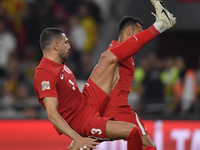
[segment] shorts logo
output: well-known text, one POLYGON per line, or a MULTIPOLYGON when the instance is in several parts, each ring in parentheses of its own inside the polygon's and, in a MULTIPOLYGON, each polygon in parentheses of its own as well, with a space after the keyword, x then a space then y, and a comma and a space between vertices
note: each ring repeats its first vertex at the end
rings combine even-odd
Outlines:
POLYGON ((50 88, 50 82, 48 81, 44 81, 41 83, 42 89, 42 91, 47 90, 51 89, 50 88))
POLYGON ((91 133, 94 134, 98 133, 100 136, 102 133, 101 129, 98 129, 92 128, 91 133))

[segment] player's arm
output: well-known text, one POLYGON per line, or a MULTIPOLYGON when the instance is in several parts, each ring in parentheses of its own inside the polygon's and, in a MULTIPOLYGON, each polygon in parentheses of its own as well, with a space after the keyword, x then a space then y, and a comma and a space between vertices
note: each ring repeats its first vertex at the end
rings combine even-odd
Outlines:
POLYGON ((48 118, 51 123, 64 134, 72 139, 76 142, 79 147, 80 148, 84 148, 82 147, 87 146, 88 149, 93 148, 95 148, 95 145, 97 145, 100 143, 96 142, 96 139, 86 138, 85 138, 81 136, 72 129, 58 112, 57 110, 58 104, 58 99, 54 97, 44 97, 43 100, 47 113, 48 118))
POLYGON ((116 68, 114 75, 112 87, 112 89, 115 89, 117 86, 120 79, 119 70, 119 64, 116 68))

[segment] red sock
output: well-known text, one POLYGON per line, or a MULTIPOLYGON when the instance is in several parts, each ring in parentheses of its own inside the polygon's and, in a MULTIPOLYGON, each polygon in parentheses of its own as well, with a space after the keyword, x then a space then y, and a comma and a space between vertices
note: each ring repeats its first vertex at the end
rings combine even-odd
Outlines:
POLYGON ((153 146, 146 146, 148 147, 144 148, 144 150, 158 150, 153 146))
POLYGON ((118 58, 119 62, 120 62, 132 56, 138 52, 141 48, 153 39, 158 35, 160 34, 158 30, 153 25, 146 30, 141 31, 141 32, 134 35, 118 46, 110 49, 114 55, 118 58))
POLYGON ((142 140, 138 127, 134 127, 130 133, 126 140, 128 142, 127 146, 128 150, 134 150, 132 149, 139 150, 143 150, 142 141, 142 140))

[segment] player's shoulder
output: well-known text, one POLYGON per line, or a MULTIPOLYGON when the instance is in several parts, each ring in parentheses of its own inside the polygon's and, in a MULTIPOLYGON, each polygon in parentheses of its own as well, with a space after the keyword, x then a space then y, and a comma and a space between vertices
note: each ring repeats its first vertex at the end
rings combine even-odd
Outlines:
POLYGON ((45 63, 41 63, 36 67, 35 71, 35 75, 44 75, 42 76, 48 75, 55 76, 57 74, 56 71, 52 66, 45 63))
POLYGON ((44 74, 52 75, 56 75, 57 74, 55 70, 53 68, 49 67, 42 67, 38 66, 35 70, 35 74, 41 74, 46 75, 44 74))
POLYGON ((120 42, 113 40, 110 44, 108 48, 109 49, 114 48, 120 44, 120 42))
POLYGON ((48 83, 49 85, 49 82, 57 82, 57 77, 58 77, 56 73, 52 69, 48 68, 37 67, 35 70, 34 78, 33 79, 33 84, 35 88, 35 85, 39 84, 48 83))

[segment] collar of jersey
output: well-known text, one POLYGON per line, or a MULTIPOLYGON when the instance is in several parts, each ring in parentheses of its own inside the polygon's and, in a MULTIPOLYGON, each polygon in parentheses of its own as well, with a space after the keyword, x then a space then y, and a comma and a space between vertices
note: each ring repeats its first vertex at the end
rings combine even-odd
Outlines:
POLYGON ((43 61, 55 66, 61 67, 66 63, 60 64, 59 64, 47 58, 44 58, 43 56, 42 61, 43 61))
POLYGON ((111 44, 115 45, 121 43, 118 41, 112 40, 111 44))

